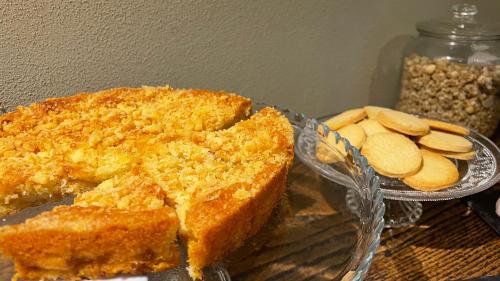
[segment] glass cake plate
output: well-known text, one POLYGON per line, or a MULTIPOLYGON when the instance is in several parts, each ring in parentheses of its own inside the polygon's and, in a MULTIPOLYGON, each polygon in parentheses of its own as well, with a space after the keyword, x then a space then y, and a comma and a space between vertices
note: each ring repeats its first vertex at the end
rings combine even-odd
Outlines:
MULTIPOLYGON (((457 167, 460 177, 458 182, 454 185, 443 190, 430 192, 420 191, 411 188, 398 179, 386 177, 382 175, 377 174, 380 179, 380 186, 384 196, 384 200, 386 209, 385 216, 386 227, 399 227, 409 225, 415 223, 420 217, 422 213, 422 201, 431 201, 448 200, 462 197, 474 194, 487 189, 500 180, 500 150, 492 141, 479 133, 471 130, 470 135, 465 137, 473 143, 473 147, 476 152, 476 158, 467 161, 459 160, 452 160, 457 167)), ((327 174, 330 179, 341 184, 348 184, 353 181, 343 173, 343 171, 332 166, 321 163, 316 163, 323 173, 327 174)), ((311 150, 300 153, 312 154, 316 152, 311 150)), ((327 120, 330 116, 318 119, 322 121, 327 120)))
MULTIPOLYGON (((314 157, 304 157, 298 152, 321 143, 326 144, 317 131, 307 127, 318 123, 300 114, 284 109, 280 109, 292 123, 295 130, 296 158, 289 172, 287 190, 266 225, 242 247, 230 255, 226 260, 205 270, 204 281, 248 280, 361 280, 365 277, 379 243, 384 223, 383 217, 384 211, 383 197, 379 187, 379 180, 357 149, 349 147, 351 155, 336 164, 335 168, 345 174, 345 178, 351 180, 340 183, 332 180, 317 168, 318 160, 314 157)), ((191 280, 186 270, 185 255, 183 255, 184 264, 172 270, 140 276, 124 276, 112 279, 134 281, 191 280)), ((51 203, 36 207, 29 208, 1 220, 0 225, 19 223, 32 216, 60 204, 70 204, 73 198, 66 198, 63 202, 51 203)), ((9 281, 14 272, 12 264, 0 256, 0 281, 9 281)), ((339 152, 328 145, 327 150, 335 154, 339 152)), ((258 103, 256 111, 266 105, 258 103)))

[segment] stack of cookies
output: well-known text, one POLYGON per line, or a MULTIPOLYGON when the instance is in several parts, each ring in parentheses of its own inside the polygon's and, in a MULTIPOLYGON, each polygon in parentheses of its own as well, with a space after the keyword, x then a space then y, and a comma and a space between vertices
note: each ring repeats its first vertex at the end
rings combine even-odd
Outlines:
MULTIPOLYGON (((332 130, 336 130, 341 136, 345 138, 367 158, 368 162, 379 174, 393 178, 400 178, 407 185, 417 190, 426 191, 437 191, 454 185, 459 179, 459 173, 455 163, 448 159, 469 160, 476 158, 472 143, 464 137, 470 134, 468 129, 457 125, 435 120, 421 118, 403 112, 375 106, 366 106, 363 108, 359 108, 346 111, 324 122, 332 130)), ((344 158, 337 154, 348 155, 342 142, 336 143, 334 134, 329 134, 325 142, 336 148, 338 152, 327 149, 324 144, 318 145, 316 153, 319 160, 326 163, 332 163, 344 158)))

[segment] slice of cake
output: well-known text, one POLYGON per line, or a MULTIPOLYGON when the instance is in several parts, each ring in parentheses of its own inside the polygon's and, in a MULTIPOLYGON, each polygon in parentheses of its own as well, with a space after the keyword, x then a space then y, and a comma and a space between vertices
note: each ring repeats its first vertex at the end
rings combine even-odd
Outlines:
POLYGON ((98 207, 62 206, 28 220, 20 225, 0 228, 0 249, 4 255, 15 258, 16 277, 26 280, 99 278, 124 273, 139 273, 164 270, 179 265, 179 253, 176 247, 175 242, 177 233, 178 221, 174 210, 168 207, 141 211, 137 210, 133 211, 98 207))
POLYGON ((222 259, 226 254, 242 245, 246 239, 256 233, 267 220, 284 191, 288 169, 293 159, 293 130, 287 119, 274 109, 266 108, 255 114, 249 119, 240 122, 228 129, 199 135, 196 142, 176 141, 167 143, 159 141, 144 157, 144 168, 165 191, 167 197, 176 203, 175 207, 180 220, 180 233, 188 247, 188 256, 192 277, 200 278, 202 269, 206 266, 222 259))
POLYGON ((76 196, 74 206, 58 207, 28 220, 23 224, 0 228, 0 251, 14 259, 18 278, 31 280, 44 278, 49 279, 63 278, 68 279, 93 278, 104 277, 124 273, 138 273, 164 270, 179 265, 179 252, 175 244, 179 224, 175 211, 166 205, 164 192, 140 168, 137 167, 122 175, 116 176, 103 182, 94 189, 76 196))

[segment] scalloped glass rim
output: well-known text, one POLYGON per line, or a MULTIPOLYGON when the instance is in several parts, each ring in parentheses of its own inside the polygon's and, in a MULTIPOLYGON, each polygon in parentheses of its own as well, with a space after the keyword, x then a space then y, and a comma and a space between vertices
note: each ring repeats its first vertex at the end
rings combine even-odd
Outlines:
MULTIPOLYGON (((459 182, 453 186, 439 191, 428 192, 415 190, 407 186, 398 179, 391 179, 377 174, 380 179, 380 186, 385 199, 405 201, 435 201, 455 199, 470 195, 486 190, 500 180, 500 150, 493 142, 478 132, 471 130, 470 134, 467 138, 472 142, 478 155, 475 159, 467 161, 458 161, 461 178, 459 182), (402 189, 388 188, 389 185, 402 189), (489 169, 482 169, 487 166, 489 169), (478 174, 481 178, 477 178, 478 174)), ((338 183, 347 184, 353 181, 333 167, 320 163, 318 165, 323 172, 327 174, 326 177, 338 183)))
MULTIPOLYGON (((354 210, 359 216, 363 234, 365 239, 359 239, 357 253, 349 267, 352 272, 352 280, 363 280, 368 270, 377 249, 380 243, 380 236, 384 227, 384 217, 385 206, 383 202, 383 194, 380 189, 379 179, 360 152, 336 132, 330 132, 329 128, 320 124, 315 119, 309 118, 302 114, 274 105, 273 107, 282 112, 289 120, 292 124, 295 130, 295 153, 304 164, 324 177, 354 190, 359 197, 360 208, 354 210), (343 167, 346 177, 349 181, 339 182, 332 180, 327 173, 318 167, 317 163, 322 163, 314 157, 301 153, 312 146, 316 147, 317 143, 322 143, 332 152, 339 154, 338 150, 327 143, 324 137, 317 133, 318 126, 322 126, 326 136, 330 133, 335 134, 336 142, 343 142, 346 149, 351 157, 350 161, 342 161, 337 163, 338 167, 343 167)), ((263 103, 256 103, 254 112, 268 105, 263 103)))

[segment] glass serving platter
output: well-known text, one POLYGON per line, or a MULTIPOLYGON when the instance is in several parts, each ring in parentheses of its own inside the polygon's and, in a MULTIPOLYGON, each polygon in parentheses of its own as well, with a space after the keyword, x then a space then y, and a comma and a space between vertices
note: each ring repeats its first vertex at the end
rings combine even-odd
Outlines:
MULTIPOLYGON (((357 150, 349 147, 352 155, 337 164, 337 169, 344 171, 350 180, 347 184, 338 183, 329 179, 317 170, 316 165, 317 159, 297 157, 289 172, 287 191, 267 224, 241 248, 237 250, 222 262, 205 270, 203 281, 253 280, 362 280, 366 274, 380 241, 380 237, 384 224, 383 218, 384 206, 378 178, 357 150), (359 207, 353 209, 353 204, 359 207)), ((286 109, 280 109, 293 125, 295 132, 296 154, 308 146, 326 142, 315 130, 310 130, 306 127, 315 122, 303 115, 286 109)), ((177 268, 167 271, 140 276, 123 276, 113 279, 134 281, 191 280, 186 269, 185 255, 183 255, 183 264, 177 268)), ((19 223, 43 211, 49 210, 58 204, 70 204, 73 198, 67 198, 61 202, 51 203, 26 209, 16 214, 4 218, 0 221, 0 225, 19 223)), ((12 264, 0 256, 0 281, 10 280, 14 271, 12 264)), ((333 153, 339 153, 333 148, 328 146, 328 150, 333 153)), ((266 104, 257 104, 255 110, 262 108, 266 104)))
MULTIPOLYGON (((462 197, 474 194, 487 189, 500 180, 500 150, 492 141, 479 133, 471 130, 470 135, 465 137, 474 144, 473 145, 476 155, 474 159, 466 161, 460 160, 453 160, 459 172, 460 178, 456 184, 448 188, 438 191, 428 192, 415 190, 405 184, 399 179, 391 178, 378 174, 380 181, 380 186, 384 196, 386 208, 385 217, 386 227, 397 227, 409 225, 417 221, 420 217, 422 213, 422 208, 421 201, 431 201, 448 200, 462 197)), ((328 176, 327 177, 336 182, 348 185, 352 180, 344 175, 343 171, 333 166, 322 163, 315 163, 320 171, 328 176)), ((315 153, 315 148, 311 148, 307 151, 299 151, 299 154, 306 154, 310 155, 315 153)), ((325 125, 321 125, 324 130, 329 131, 329 128, 325 125)), ((318 119, 322 121, 329 119, 328 117, 318 119)))

